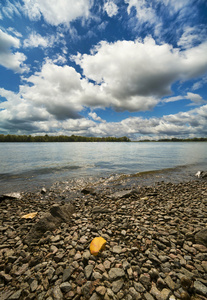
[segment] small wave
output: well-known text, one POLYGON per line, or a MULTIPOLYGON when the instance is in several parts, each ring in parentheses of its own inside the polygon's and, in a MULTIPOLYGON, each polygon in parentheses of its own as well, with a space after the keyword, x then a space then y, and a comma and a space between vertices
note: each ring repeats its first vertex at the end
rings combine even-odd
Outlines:
POLYGON ((49 174, 56 173, 73 170, 81 169, 83 167, 74 165, 72 166, 65 166, 61 167, 59 166, 55 167, 51 167, 41 168, 30 170, 26 170, 22 172, 16 173, 15 174, 7 173, 0 174, 0 180, 4 180, 24 178, 36 177, 36 176, 49 174))

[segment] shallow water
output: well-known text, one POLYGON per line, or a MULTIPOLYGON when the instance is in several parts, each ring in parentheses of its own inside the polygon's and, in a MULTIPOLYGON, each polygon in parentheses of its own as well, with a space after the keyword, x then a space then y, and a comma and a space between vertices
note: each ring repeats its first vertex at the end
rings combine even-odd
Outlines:
POLYGON ((207 171, 207 143, 203 142, 188 142, 164 143, 159 142, 155 143, 0 143, 0 155, 1 159, 0 168, 0 194, 13 191, 30 191, 39 189, 43 186, 49 186, 58 181, 65 182, 70 182, 74 185, 81 181, 83 185, 89 182, 98 182, 101 180, 109 183, 121 179, 126 175, 125 182, 132 182, 135 180, 141 184, 150 184, 157 181, 167 181, 178 182, 188 180, 195 179, 195 173, 199 170, 207 171))

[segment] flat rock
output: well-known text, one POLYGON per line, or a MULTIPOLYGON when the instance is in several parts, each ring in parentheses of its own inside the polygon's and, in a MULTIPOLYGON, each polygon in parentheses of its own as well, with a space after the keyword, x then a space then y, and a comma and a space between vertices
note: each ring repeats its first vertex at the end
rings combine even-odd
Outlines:
POLYGON ((12 193, 3 194, 1 197, 5 199, 15 199, 20 200, 22 196, 21 195, 20 193, 16 192, 12 193))
POLYGON ((118 293, 122 288, 124 283, 123 279, 119 279, 121 280, 114 281, 112 284, 112 290, 114 293, 118 293))
POLYGON ((92 214, 105 213, 110 213, 113 211, 105 207, 100 207, 96 206, 98 207, 94 207, 92 211, 94 213, 92 214))
POLYGON ((112 281, 117 280, 117 279, 125 276, 125 273, 123 269, 117 268, 111 268, 108 274, 109 274, 109 277, 112 281))
POLYGON ((127 198, 131 196, 132 190, 122 190, 124 191, 119 191, 114 193, 109 196, 109 198, 115 199, 122 198, 127 198))
POLYGON ((207 246, 207 228, 205 228, 195 234, 195 240, 197 244, 201 244, 205 246, 206 248, 207 246))
POLYGON ((65 293, 69 292, 72 288, 71 284, 68 282, 63 282, 60 286, 61 291, 65 293))
POLYGON ((22 293, 22 289, 21 289, 17 291, 11 295, 8 299, 9 300, 16 300, 20 299, 22 293))
POLYGON ((70 220, 74 212, 74 208, 72 204, 68 204, 61 206, 60 207, 57 203, 50 208, 50 212, 45 214, 31 229, 24 241, 26 244, 30 244, 39 240, 46 231, 52 231, 59 227, 61 223, 68 223, 70 220))
POLYGON ((194 283, 194 286, 195 290, 197 293, 202 295, 205 296, 207 295, 207 286, 206 286, 202 283, 200 281, 196 280, 194 283))
POLYGON ((89 279, 92 273, 94 267, 92 266, 94 265, 87 265, 84 270, 85 275, 87 279, 89 279))
POLYGON ((68 268, 64 270, 63 275, 63 279, 62 277, 63 282, 68 281, 69 280, 71 276, 74 271, 74 268, 71 266, 68 267, 68 268))

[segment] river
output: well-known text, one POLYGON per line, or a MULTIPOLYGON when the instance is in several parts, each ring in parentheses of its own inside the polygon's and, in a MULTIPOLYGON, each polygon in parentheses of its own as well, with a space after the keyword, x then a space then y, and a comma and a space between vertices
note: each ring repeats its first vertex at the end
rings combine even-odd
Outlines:
POLYGON ((0 194, 7 192, 22 191, 32 191, 40 188, 44 186, 49 186, 58 181, 63 182, 73 180, 73 184, 76 180, 93 181, 102 178, 116 178, 125 174, 131 177, 139 177, 140 184, 149 184, 155 181, 173 181, 175 182, 195 179, 195 173, 199 170, 207 171, 207 143, 203 142, 152 142, 110 143, 85 143, 0 143, 0 194))

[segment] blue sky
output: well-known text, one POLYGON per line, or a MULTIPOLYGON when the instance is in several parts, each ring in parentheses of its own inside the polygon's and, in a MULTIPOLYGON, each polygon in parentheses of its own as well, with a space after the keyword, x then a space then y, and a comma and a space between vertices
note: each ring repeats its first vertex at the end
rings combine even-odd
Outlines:
POLYGON ((127 136, 133 140, 147 139, 207 137, 207 0, 61 0, 1 0, 0 5, 0 134, 60 135, 107 136, 127 136))

